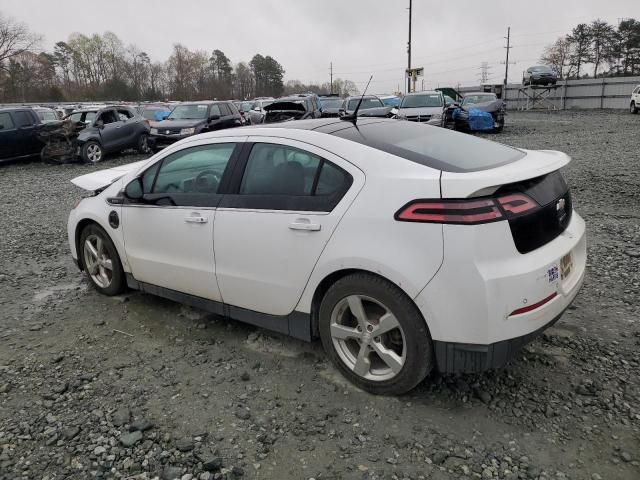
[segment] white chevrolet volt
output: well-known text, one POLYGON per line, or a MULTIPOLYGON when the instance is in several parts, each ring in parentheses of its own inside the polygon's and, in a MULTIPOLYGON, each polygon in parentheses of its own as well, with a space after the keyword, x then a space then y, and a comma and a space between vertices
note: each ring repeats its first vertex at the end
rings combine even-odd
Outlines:
POLYGON ((412 122, 361 118, 357 122, 334 119, 307 120, 206 133, 180 141, 147 160, 77 177, 72 183, 93 193, 70 211, 68 234, 72 256, 99 292, 112 296, 130 288, 167 298, 248 323, 310 341, 319 337, 329 357, 349 380, 370 393, 399 394, 415 387, 433 368, 445 372, 471 372, 503 366, 524 343, 558 320, 577 294, 584 278, 586 259, 585 223, 572 207, 570 191, 559 170, 571 160, 561 152, 520 150, 468 135, 412 122))

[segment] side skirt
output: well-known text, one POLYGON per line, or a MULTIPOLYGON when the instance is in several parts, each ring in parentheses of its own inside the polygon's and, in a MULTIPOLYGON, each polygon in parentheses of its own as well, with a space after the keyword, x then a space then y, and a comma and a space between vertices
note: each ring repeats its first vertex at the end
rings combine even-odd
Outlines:
POLYGON ((297 338, 306 341, 312 341, 311 328, 311 315, 303 312, 295 311, 283 316, 271 315, 234 306, 154 285, 137 281, 130 273, 126 273, 127 284, 129 288, 158 296, 200 309, 230 319, 236 320, 297 338))

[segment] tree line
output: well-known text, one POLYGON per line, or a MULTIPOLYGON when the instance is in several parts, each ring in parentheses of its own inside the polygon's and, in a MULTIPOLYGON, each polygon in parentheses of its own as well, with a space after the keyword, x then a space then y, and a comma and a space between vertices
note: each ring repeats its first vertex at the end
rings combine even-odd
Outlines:
POLYGON ((570 33, 557 39, 553 44, 546 47, 540 60, 554 69, 562 79, 570 79, 606 76, 617 76, 636 75, 640 74, 640 21, 629 18, 620 21, 616 26, 599 19, 595 20, 590 23, 582 23, 573 28, 570 33))
POLYGON ((284 83, 285 70, 277 60, 268 55, 255 54, 248 62, 232 63, 222 50, 215 49, 210 52, 191 50, 179 43, 175 44, 169 57, 165 62, 154 61, 135 45, 126 45, 113 33, 86 35, 74 33, 65 41, 58 41, 52 51, 42 51, 37 48, 42 40, 24 25, 0 14, 0 102, 38 102, 119 100, 128 101, 157 100, 246 99, 258 96, 279 96, 289 89, 284 83))

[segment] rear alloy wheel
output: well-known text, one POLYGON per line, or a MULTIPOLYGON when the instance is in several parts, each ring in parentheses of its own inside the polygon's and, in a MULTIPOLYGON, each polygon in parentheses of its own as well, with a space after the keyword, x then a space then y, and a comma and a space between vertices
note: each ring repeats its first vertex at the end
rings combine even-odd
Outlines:
POLYGON ((94 224, 85 228, 81 235, 79 247, 80 247, 82 265, 91 282, 97 290, 106 295, 112 296, 121 293, 125 286, 125 277, 118 254, 113 243, 104 230, 100 227, 94 224))
POLYGON ((137 149, 138 153, 142 154, 146 154, 151 152, 151 150, 149 146, 149 139, 148 135, 144 133, 140 135, 136 149, 137 149))
POLYGON ((633 114, 637 114, 639 110, 639 109, 633 100, 630 105, 630 112, 633 114))
POLYGON ((363 273, 350 275, 341 279, 330 287, 322 301, 319 312, 320 332, 325 351, 343 375, 360 388, 375 394, 401 394, 410 390, 423 380, 433 365, 432 344, 423 318, 416 306, 398 287, 375 275, 363 273))
POLYGON ((82 149, 82 157, 85 162, 93 164, 101 161, 103 157, 104 153, 102 148, 100 144, 94 141, 90 141, 85 144, 82 149))

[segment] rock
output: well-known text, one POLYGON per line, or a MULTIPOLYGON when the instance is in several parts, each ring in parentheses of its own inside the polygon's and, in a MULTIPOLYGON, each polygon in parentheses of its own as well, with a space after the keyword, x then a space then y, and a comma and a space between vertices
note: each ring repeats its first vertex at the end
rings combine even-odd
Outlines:
POLYGON ((194 444, 193 440, 190 438, 185 438, 187 437, 179 439, 176 443, 176 447, 179 451, 183 452, 187 452, 193 450, 195 445, 194 444))
POLYGON ((130 412, 129 408, 124 407, 117 410, 113 413, 112 418, 112 422, 114 426, 118 427, 129 423, 130 419, 130 412))
POLYGON ((130 447, 134 445, 143 439, 143 435, 141 431, 134 431, 134 432, 122 434, 119 439, 121 444, 126 447, 130 447))
POLYGON ((630 462, 632 461, 632 457, 631 456, 628 452, 624 451, 620 453, 620 455, 621 459, 625 462, 630 462))
POLYGON ((53 363, 59 363, 65 358, 64 354, 57 354, 52 360, 53 363))
POLYGON ((476 395, 484 404, 488 404, 491 402, 492 396, 487 392, 483 390, 477 389, 475 391, 476 395))
POLYGON ((441 464, 445 462, 445 461, 449 456, 450 455, 446 452, 442 451, 438 451, 434 453, 432 457, 432 461, 437 464, 441 464))
POLYGON ((250 376, 248 372, 247 373, 246 371, 241 374, 240 379, 243 381, 248 381, 250 380, 250 376))
POLYGON ((102 446, 98 446, 93 450, 94 455, 98 456, 99 455, 103 455, 105 452, 106 454, 106 448, 102 446))
POLYGON ((10 392, 12 388, 11 384, 7 383, 3 383, 5 384, 0 385, 0 393, 6 393, 10 392))
POLYGON ((236 417, 243 420, 248 420, 251 416, 250 412, 249 411, 245 409, 242 409, 235 412, 236 417))
POLYGON ((66 439, 66 440, 70 440, 76 437, 80 431, 80 428, 76 426, 72 426, 72 427, 65 428, 62 432, 62 437, 66 439))
POLYGON ((69 384, 68 382, 64 382, 52 388, 53 392, 59 395, 64 393, 68 390, 69 384))
POLYGON ((203 469, 210 472, 212 471, 216 471, 221 469, 223 465, 222 460, 220 457, 215 457, 202 464, 203 465, 203 469))
POLYGON ((193 475, 191 474, 186 474, 181 477, 181 480, 191 480, 193 479, 193 475))
POLYGON ((129 427, 129 431, 146 431, 154 427, 154 423, 150 421, 145 419, 141 419, 132 422, 129 427))
POLYGON ((182 474, 182 468, 175 466, 166 466, 162 471, 160 478, 163 480, 179 480, 182 474))
POLYGON ((234 466, 231 471, 231 473, 237 477, 239 477, 243 476, 245 472, 244 471, 241 467, 237 466, 234 466))

